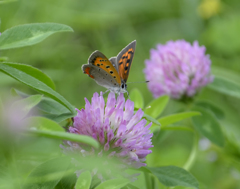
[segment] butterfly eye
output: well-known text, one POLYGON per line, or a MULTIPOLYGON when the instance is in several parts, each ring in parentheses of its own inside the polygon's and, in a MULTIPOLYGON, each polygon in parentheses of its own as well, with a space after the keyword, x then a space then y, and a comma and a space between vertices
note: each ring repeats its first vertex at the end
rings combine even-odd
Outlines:
POLYGON ((122 82, 121 88, 123 89, 127 89, 127 84, 123 83, 122 82))

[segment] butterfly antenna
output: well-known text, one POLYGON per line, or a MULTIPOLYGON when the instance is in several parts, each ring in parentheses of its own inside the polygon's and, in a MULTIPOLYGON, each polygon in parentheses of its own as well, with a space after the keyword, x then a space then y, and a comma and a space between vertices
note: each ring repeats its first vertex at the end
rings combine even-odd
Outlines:
POLYGON ((126 84, 133 83, 148 83, 150 81, 141 81, 137 82, 129 82, 126 84))

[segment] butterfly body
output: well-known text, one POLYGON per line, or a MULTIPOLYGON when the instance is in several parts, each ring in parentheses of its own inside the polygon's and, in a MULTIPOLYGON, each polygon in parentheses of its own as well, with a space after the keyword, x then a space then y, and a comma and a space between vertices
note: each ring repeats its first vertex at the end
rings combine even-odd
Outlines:
POLYGON ((83 72, 96 81, 97 84, 106 88, 110 91, 118 94, 127 92, 127 84, 126 84, 131 66, 131 65, 135 51, 136 44, 135 40, 128 45, 115 57, 108 59, 105 55, 98 51, 94 51, 90 56, 88 60, 88 64, 84 64, 82 67, 83 72))

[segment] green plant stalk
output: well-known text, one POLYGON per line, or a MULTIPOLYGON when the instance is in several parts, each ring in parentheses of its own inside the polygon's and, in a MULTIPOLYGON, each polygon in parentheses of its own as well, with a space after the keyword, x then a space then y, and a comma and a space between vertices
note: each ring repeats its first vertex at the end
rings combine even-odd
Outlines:
POLYGON ((151 188, 151 184, 152 186, 151 182, 151 178, 149 177, 151 177, 149 173, 145 172, 143 172, 145 180, 146 188, 151 188))
POLYGON ((191 152, 188 158, 188 159, 184 165, 183 168, 188 171, 190 170, 195 161, 197 156, 198 150, 199 137, 197 133, 195 133, 194 141, 191 152))

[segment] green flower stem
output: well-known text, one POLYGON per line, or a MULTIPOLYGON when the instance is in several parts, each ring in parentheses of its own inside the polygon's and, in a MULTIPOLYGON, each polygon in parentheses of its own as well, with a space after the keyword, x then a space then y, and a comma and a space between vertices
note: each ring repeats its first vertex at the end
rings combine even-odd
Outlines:
POLYGON ((146 188, 151 188, 151 181, 150 174, 146 172, 143 172, 145 180, 146 188))
POLYGON ((198 147, 199 137, 197 133, 195 133, 194 142, 194 144, 193 144, 191 152, 188 159, 183 167, 184 169, 189 171, 194 163, 196 159, 198 151, 198 147))

